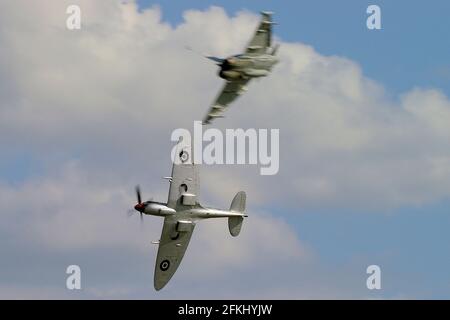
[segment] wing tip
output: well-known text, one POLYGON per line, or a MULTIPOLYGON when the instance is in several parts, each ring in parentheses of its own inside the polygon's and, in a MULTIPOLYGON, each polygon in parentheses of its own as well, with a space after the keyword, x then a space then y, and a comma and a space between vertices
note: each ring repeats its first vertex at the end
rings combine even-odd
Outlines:
POLYGON ((157 284, 155 283, 154 285, 154 289, 157 291, 159 291, 164 288, 166 284, 157 284))
POLYGON ((165 287, 171 278, 173 274, 168 277, 169 278, 160 277, 160 275, 158 271, 155 271, 154 280, 154 289, 157 291, 159 291, 165 287))

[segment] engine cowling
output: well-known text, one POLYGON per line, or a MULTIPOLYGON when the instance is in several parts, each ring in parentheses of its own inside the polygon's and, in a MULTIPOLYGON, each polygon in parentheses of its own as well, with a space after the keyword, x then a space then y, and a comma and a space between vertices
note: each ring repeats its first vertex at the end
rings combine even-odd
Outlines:
POLYGON ((152 215, 161 216, 165 216, 170 215, 175 213, 177 212, 173 209, 168 207, 167 206, 160 203, 152 202, 150 202, 146 205, 144 213, 152 215))
POLYGON ((241 78, 242 77, 240 72, 231 70, 223 71, 222 69, 219 73, 219 76, 224 79, 229 80, 236 80, 241 78))

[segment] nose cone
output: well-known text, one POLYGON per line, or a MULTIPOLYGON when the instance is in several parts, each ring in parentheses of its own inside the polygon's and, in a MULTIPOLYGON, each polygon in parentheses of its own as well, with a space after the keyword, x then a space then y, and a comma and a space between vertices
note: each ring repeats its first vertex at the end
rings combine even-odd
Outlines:
POLYGON ((134 209, 135 207, 135 211, 136 210, 140 212, 141 212, 145 209, 145 205, 142 203, 138 203, 140 204, 135 205, 134 209))

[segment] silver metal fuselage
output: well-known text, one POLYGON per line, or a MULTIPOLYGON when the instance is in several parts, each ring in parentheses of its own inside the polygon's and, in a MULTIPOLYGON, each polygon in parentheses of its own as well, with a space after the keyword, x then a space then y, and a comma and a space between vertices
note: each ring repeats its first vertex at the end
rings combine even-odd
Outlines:
POLYGON ((142 211, 143 214, 164 217, 174 215, 176 215, 181 218, 186 218, 198 220, 202 219, 215 218, 222 218, 235 217, 239 216, 241 217, 244 215, 242 213, 225 210, 210 208, 204 208, 199 205, 195 206, 182 206, 177 210, 168 207, 166 204, 152 201, 148 201, 144 203, 144 208, 142 211))

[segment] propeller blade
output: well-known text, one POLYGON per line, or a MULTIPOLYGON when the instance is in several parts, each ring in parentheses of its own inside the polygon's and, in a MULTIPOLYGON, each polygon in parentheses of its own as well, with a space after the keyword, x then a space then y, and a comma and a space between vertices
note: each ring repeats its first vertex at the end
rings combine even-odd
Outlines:
POLYGON ((134 214, 135 210, 131 209, 127 211, 127 216, 128 218, 132 216, 134 214))
POLYGON ((135 189, 136 189, 136 192, 138 204, 142 203, 141 194, 140 187, 138 184, 135 189))

